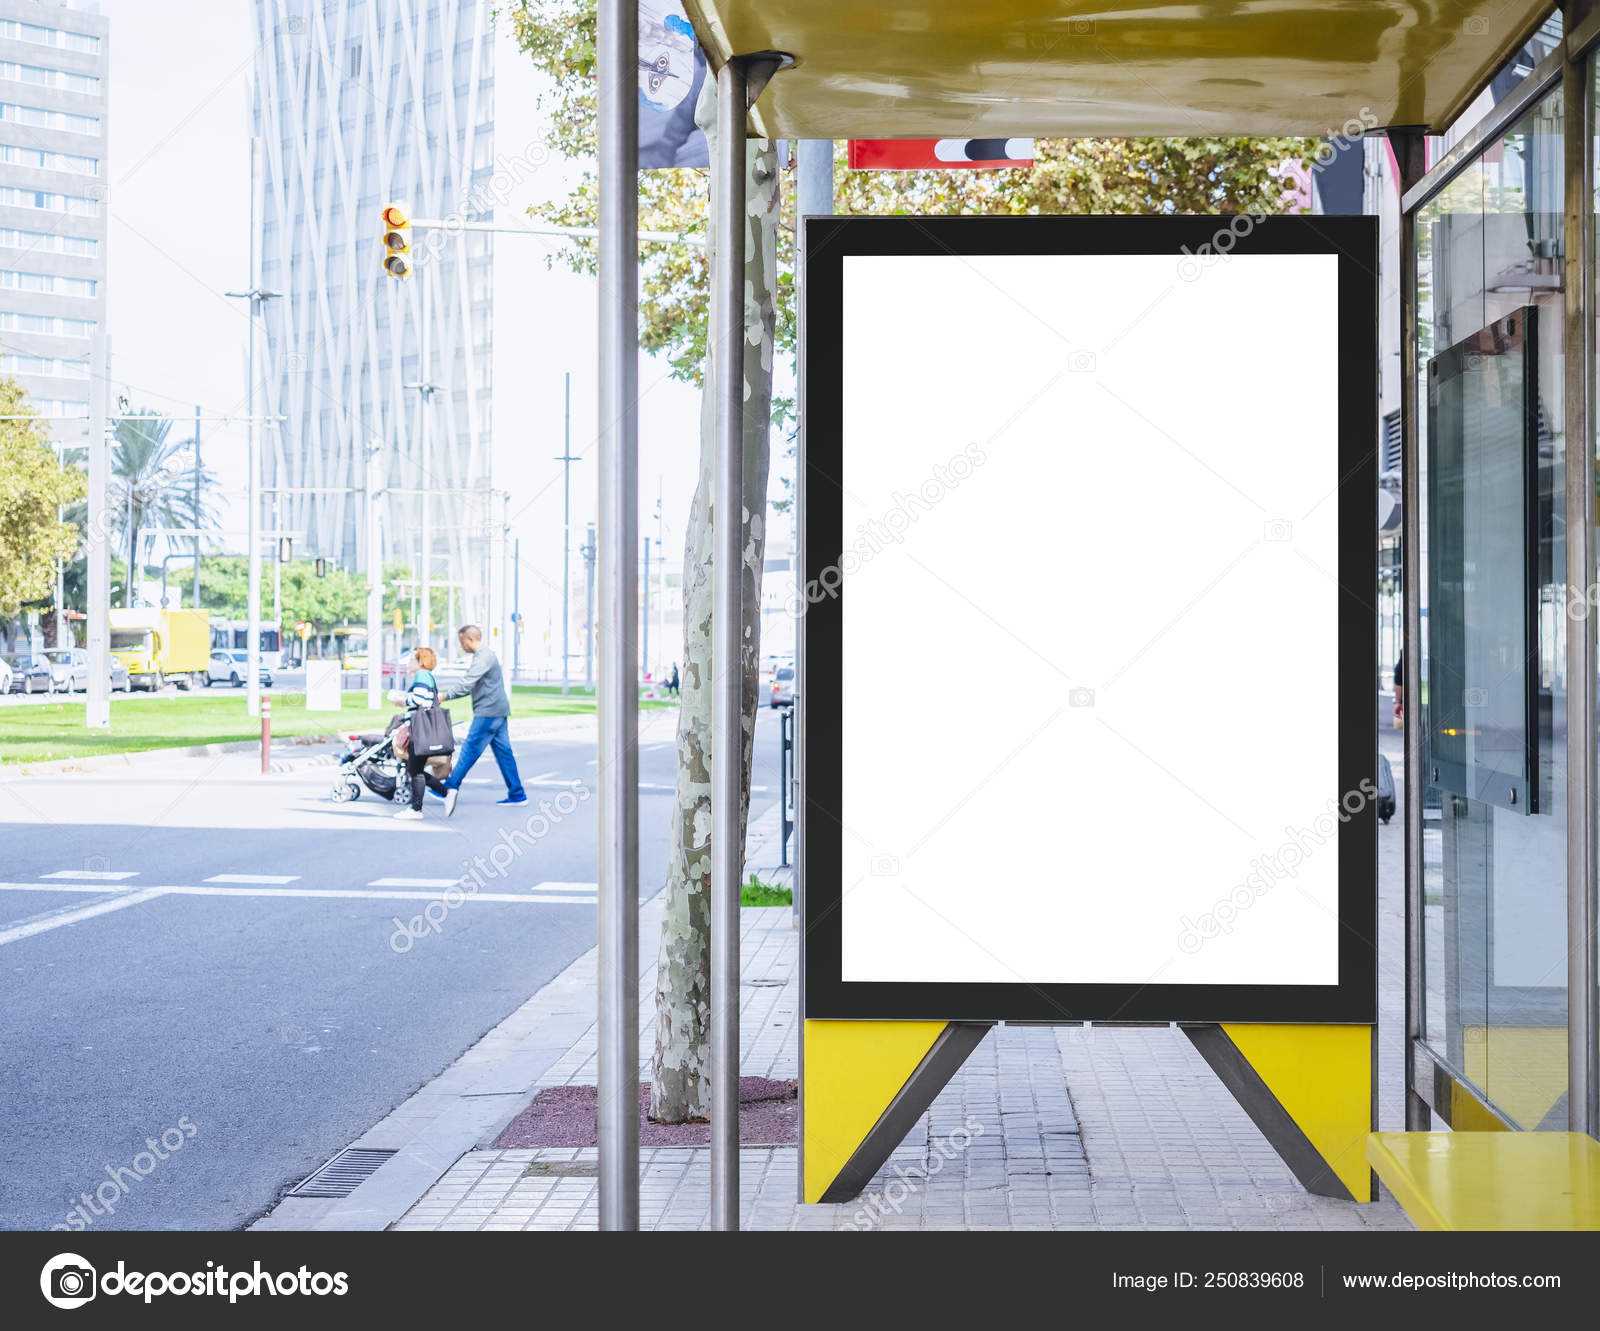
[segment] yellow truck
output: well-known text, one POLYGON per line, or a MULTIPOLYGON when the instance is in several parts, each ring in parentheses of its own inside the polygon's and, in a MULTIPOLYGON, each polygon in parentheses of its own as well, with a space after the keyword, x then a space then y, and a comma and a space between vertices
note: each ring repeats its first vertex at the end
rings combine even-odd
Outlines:
POLYGON ((192 609, 112 608, 109 617, 111 654, 127 668, 131 685, 158 690, 169 680, 183 688, 205 687, 208 677, 210 650, 210 617, 208 611, 192 609))

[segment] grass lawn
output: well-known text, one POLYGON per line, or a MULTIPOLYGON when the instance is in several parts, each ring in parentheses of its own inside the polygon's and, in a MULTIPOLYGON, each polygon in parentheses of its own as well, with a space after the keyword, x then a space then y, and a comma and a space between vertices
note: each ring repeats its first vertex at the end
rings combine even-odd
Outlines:
MULTIPOLYGON (((228 689, 156 696, 112 695, 110 728, 92 732, 84 727, 85 703, 75 702, 0 707, 0 764, 25 763, 253 739, 259 738, 260 720, 248 716, 244 691, 228 689)), ((382 729, 395 711, 390 706, 369 712, 363 691, 346 691, 342 711, 307 713, 304 694, 272 694, 272 736, 280 738, 382 729)), ((561 697, 559 686, 518 686, 511 691, 514 718, 591 714, 596 707, 592 694, 561 697)), ((450 701, 451 719, 458 724, 472 716, 468 699, 450 701)), ((672 704, 645 701, 641 707, 656 708, 672 704)))
POLYGON ((753 875, 741 888, 740 905, 754 907, 793 906, 793 894, 791 888, 767 883, 753 875))

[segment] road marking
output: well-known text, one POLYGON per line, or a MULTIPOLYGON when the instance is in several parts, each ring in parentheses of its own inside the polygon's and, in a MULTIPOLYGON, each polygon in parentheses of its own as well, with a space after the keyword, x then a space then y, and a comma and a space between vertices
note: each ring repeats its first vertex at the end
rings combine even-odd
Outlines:
POLYGON ((205 879, 204 882, 214 884, 265 885, 285 885, 299 880, 299 875, 218 874, 205 879))
MULTIPOLYGON (((438 901, 441 891, 291 888, 262 887, 258 888, 187 886, 167 886, 159 890, 175 895, 200 896, 234 896, 376 900, 405 900, 438 901)), ((461 892, 462 899, 502 903, 574 904, 595 905, 594 897, 549 895, 535 898, 525 893, 489 893, 462 887, 461 892)), ((450 887, 460 887, 459 882, 451 881, 450 887)))
POLYGON ((445 888, 454 886, 461 882, 461 878, 423 878, 401 877, 385 877, 370 881, 368 888, 445 888))
MULTIPOLYGON (((0 946, 61 927, 77 923, 100 915, 134 906, 164 895, 166 889, 150 888, 139 891, 120 893, 111 899, 64 911, 0 931, 0 946)), ((42 890, 35 884, 28 884, 21 887, 42 890)))
POLYGON ((137 871, 102 871, 80 870, 62 870, 40 876, 44 879, 51 880, 74 879, 101 882, 119 882, 137 876, 137 871))
MULTIPOLYGON (((478 892, 458 880, 450 880, 447 888, 434 890, 301 888, 262 886, 190 885, 163 885, 134 892, 119 893, 110 901, 83 908, 82 918, 156 896, 170 895, 230 897, 265 897, 435 901, 450 887, 459 887, 464 899, 503 903, 572 904, 595 905, 595 896, 545 894, 535 897, 527 892, 478 892)), ((45 884, 38 882, 0 882, 0 891, 62 892, 67 891, 104 893, 115 889, 93 888, 86 885, 45 884)), ((0 934, 0 942, 9 941, 5 934, 0 934)))
POLYGON ((528 890, 534 892, 579 892, 592 894, 597 892, 599 886, 594 882, 579 882, 545 881, 531 886, 528 890))

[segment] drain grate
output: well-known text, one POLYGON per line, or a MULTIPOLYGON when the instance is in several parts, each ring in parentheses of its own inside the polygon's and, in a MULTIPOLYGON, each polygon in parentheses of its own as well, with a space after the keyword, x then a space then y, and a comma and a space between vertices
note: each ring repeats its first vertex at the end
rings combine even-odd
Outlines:
POLYGON ((291 1190, 288 1195, 321 1198, 345 1198, 398 1152, 391 1150, 357 1148, 347 1148, 332 1158, 301 1183, 291 1190))

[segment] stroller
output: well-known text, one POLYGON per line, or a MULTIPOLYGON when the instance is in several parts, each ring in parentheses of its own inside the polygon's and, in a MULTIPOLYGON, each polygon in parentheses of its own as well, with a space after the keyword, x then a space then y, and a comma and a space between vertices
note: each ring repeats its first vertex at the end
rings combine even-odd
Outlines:
MULTIPOLYGON (((350 802, 360 797, 363 785, 380 799, 400 804, 409 804, 410 788, 402 745, 397 745, 397 731, 406 724, 405 715, 398 714, 389 721, 384 734, 366 733, 349 735, 347 751, 340 757, 338 773, 329 796, 335 803, 350 802)), ((448 755, 429 759, 428 770, 441 780, 452 771, 452 760, 448 755)))

